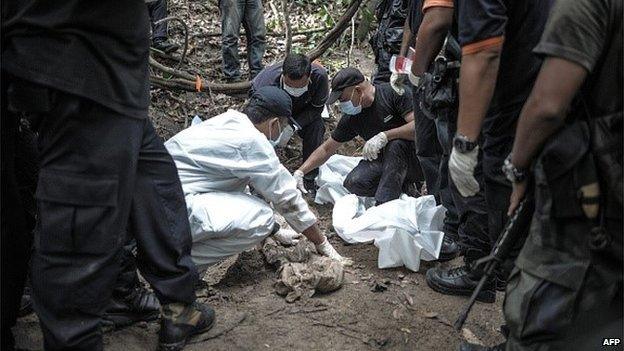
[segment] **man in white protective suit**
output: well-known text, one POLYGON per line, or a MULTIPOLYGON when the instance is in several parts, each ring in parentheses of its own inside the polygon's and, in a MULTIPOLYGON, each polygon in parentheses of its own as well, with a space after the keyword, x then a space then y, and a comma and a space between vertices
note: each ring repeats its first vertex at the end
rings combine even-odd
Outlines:
POLYGON ((350 261, 339 255, 316 225, 317 220, 296 186, 296 181, 278 159, 273 146, 279 139, 291 116, 291 100, 287 93, 277 87, 268 86, 257 89, 242 112, 231 110, 182 131, 167 141, 165 145, 175 162, 185 195, 193 240, 192 257, 198 268, 203 269, 224 259, 254 246, 271 234, 279 242, 294 245, 303 234, 313 243, 320 254, 345 263, 350 261), (274 210, 282 215, 294 231, 281 228, 274 218, 274 210), (250 194, 247 186, 256 190, 264 199, 250 194))

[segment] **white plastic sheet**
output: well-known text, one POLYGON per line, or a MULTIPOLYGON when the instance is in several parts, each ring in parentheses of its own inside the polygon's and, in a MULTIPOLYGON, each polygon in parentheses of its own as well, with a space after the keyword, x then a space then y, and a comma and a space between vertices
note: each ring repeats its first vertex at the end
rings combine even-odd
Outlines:
POLYGON ((350 193, 341 185, 345 177, 359 162, 360 158, 333 155, 321 168, 317 180, 319 187, 315 201, 319 203, 333 202, 334 206, 332 215, 334 228, 339 236, 348 243, 373 243, 379 248, 378 268, 386 268, 404 266, 413 271, 417 271, 421 260, 434 260, 438 258, 444 233, 440 231, 446 211, 442 206, 436 206, 434 196, 426 196, 415 198, 403 195, 398 199, 376 206, 371 206, 374 200, 370 198, 362 198, 350 193))

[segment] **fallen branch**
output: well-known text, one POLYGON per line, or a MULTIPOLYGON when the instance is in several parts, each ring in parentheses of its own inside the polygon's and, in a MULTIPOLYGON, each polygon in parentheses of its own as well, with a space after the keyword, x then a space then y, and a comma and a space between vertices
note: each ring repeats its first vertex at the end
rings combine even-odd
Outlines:
POLYGON ((282 9, 284 17, 283 18, 284 23, 285 45, 285 53, 288 54, 290 53, 292 45, 292 37, 290 19, 290 8, 288 0, 282 0, 282 9))
MULTIPOLYGON (((233 83, 225 83, 225 84, 209 82, 204 82, 199 75, 194 77, 188 73, 160 64, 154 64, 155 60, 151 59, 150 64, 154 67, 177 78, 171 79, 167 79, 151 75, 150 80, 153 85, 160 88, 201 92, 212 92, 230 94, 238 94, 247 92, 252 84, 248 81, 233 83)), ((342 34, 349 25, 352 17, 356 14, 363 0, 352 0, 345 12, 337 23, 316 47, 306 55, 313 61, 324 54, 342 34)), ((185 52, 180 61, 181 63, 185 57, 185 52)), ((162 20, 172 19, 176 18, 168 17, 162 20)))
POLYGON ((188 48, 189 36, 189 30, 187 25, 183 20, 178 17, 173 16, 169 16, 154 22, 154 26, 163 22, 172 21, 176 21, 182 24, 182 25, 184 29, 185 38, 182 55, 176 67, 178 69, 181 64, 184 60, 185 60, 188 48))
POLYGON ((324 54, 327 49, 339 38, 350 23, 351 18, 353 17, 359 8, 363 0, 352 0, 352 1, 343 15, 340 19, 337 24, 317 46, 312 51, 307 54, 312 61, 318 58, 324 54))

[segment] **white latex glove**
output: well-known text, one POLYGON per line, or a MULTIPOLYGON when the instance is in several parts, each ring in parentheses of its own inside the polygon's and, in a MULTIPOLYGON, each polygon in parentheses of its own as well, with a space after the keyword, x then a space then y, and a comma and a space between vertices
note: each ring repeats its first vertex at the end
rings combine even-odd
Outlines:
POLYGON ((339 254, 329 242, 326 237, 325 240, 320 244, 316 245, 316 250, 317 248, 318 253, 331 259, 338 261, 344 265, 349 266, 353 264, 352 260, 344 257, 339 254))
POLYGON ((302 234, 296 232, 292 230, 283 228, 279 230, 272 236, 275 240, 283 245, 288 246, 296 245, 302 237, 302 234))
POLYGON ((405 92, 404 82, 405 80, 406 75, 393 72, 390 78, 390 82, 391 86, 396 93, 402 96, 405 92))
POLYGON ((375 136, 367 141, 363 148, 362 154, 364 159, 369 161, 373 160, 377 158, 380 151, 387 145, 388 141, 386 134, 384 132, 380 132, 375 136))
POLYGON ((298 170, 296 170, 293 174, 293 176, 296 181, 297 190, 298 188, 303 194, 307 194, 308 192, 305 187, 304 182, 304 175, 302 171, 298 170))
POLYGON ((479 147, 477 145, 474 149, 466 153, 461 153, 457 151, 455 147, 452 150, 449 160, 448 166, 451 177, 459 192, 464 197, 474 196, 480 189, 479 184, 474 176, 474 170, 477 164, 479 147))

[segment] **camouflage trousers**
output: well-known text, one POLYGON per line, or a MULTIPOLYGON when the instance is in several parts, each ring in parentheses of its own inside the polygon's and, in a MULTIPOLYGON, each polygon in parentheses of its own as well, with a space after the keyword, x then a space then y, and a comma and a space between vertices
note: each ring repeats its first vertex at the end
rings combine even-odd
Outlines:
POLYGON ((622 337, 622 219, 606 220, 605 230, 610 236, 610 244, 600 249, 592 248, 591 240, 593 224, 584 218, 552 218, 545 221, 539 218, 540 214, 536 212, 527 241, 517 260, 508 282, 504 308, 505 317, 509 331, 506 351, 529 350, 602 350, 609 346, 603 346, 603 340, 622 337))

